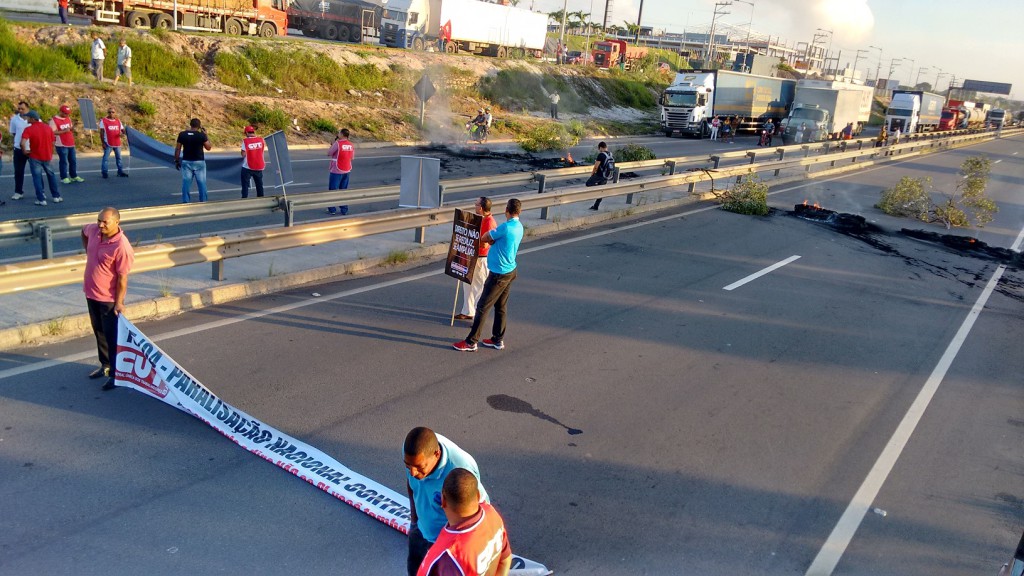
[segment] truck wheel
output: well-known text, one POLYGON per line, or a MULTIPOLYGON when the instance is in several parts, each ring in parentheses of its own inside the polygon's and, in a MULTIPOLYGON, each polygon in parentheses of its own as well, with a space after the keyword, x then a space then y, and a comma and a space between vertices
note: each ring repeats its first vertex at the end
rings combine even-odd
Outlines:
POLYGON ((701 139, 710 137, 710 126, 705 120, 701 125, 699 136, 701 139))
POLYGON ((349 36, 351 41, 357 43, 362 41, 362 31, 361 27, 354 25, 350 27, 350 34, 349 36))
POLYGON ((673 135, 673 131, 670 129, 666 129, 668 130, 664 130, 664 132, 665 136, 671 138, 673 135))
POLYGON ((168 30, 173 28, 173 21, 170 15, 159 13, 157 14, 153 14, 151 18, 151 25, 153 29, 168 30))
POLYGON ((231 18, 226 21, 225 26, 224 32, 229 35, 233 36, 242 34, 243 27, 241 22, 237 19, 231 18))
POLYGON ((127 26, 134 29, 145 28, 150 28, 150 19, 146 13, 135 11, 131 11, 126 16, 126 22, 127 26))
POLYGON ((412 45, 413 49, 417 51, 423 51, 425 47, 423 38, 415 38, 412 45))
POLYGON ((270 22, 266 22, 261 25, 259 31, 259 35, 264 38, 270 38, 276 36, 277 34, 276 26, 270 22))
POLYGON ((498 58, 506 58, 508 55, 507 50, 504 46, 499 46, 496 50, 495 56, 498 58))
POLYGON ((458 45, 454 42, 447 42, 445 48, 445 52, 450 54, 454 54, 458 53, 458 45))
POLYGON ((350 40, 350 30, 348 26, 339 26, 337 30, 338 36, 338 41, 349 42, 350 40))
POLYGON ((320 28, 321 37, 333 41, 338 40, 339 34, 338 27, 334 24, 328 24, 320 28))

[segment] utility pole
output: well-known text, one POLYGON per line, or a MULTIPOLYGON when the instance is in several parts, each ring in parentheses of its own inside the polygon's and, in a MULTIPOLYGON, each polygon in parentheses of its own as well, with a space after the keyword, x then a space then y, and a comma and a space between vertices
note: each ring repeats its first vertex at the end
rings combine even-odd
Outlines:
POLYGON ((643 10, 643 0, 640 0, 639 11, 637 21, 637 25, 636 34, 634 42, 639 45, 640 29, 643 10))
POLYGON ((720 9, 731 5, 731 1, 720 1, 715 4, 711 26, 709 31, 708 48, 705 59, 706 66, 711 67, 711 62, 713 58, 714 48, 714 40, 715 24, 717 16, 730 14, 727 12, 719 12, 720 9))
POLYGON ((882 58, 882 48, 871 45, 869 45, 869 49, 875 49, 879 51, 878 57, 878 61, 876 69, 876 77, 875 75, 876 88, 877 90, 877 83, 879 79, 880 75, 880 70, 882 58))
MULTIPOLYGON (((561 26, 560 41, 562 46, 565 46, 565 34, 567 14, 567 0, 563 0, 562 21, 561 26)), ((556 60, 560 63, 561 58, 561 54, 556 55, 556 60)))
POLYGON ((914 86, 916 88, 919 84, 920 86, 920 77, 922 72, 930 69, 927 67, 919 67, 918 71, 914 86))
POLYGON ((852 72, 853 80, 856 80, 856 72, 858 63, 861 58, 861 52, 866 53, 870 50, 857 50, 856 53, 852 72))

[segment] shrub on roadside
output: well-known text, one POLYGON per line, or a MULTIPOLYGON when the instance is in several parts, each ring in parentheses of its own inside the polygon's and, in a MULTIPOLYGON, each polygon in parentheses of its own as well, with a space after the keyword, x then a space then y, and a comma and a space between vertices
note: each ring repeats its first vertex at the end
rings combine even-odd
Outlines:
POLYGON ((331 120, 320 118, 316 118, 305 121, 305 125, 307 130, 314 132, 323 132, 333 134, 338 131, 337 125, 331 120))
POLYGON ((763 182, 755 175, 749 175, 729 190, 715 194, 723 209, 740 214, 755 215, 763 216, 769 214, 769 208, 767 204, 767 197, 768 185, 763 182))
POLYGON ((958 180, 953 192, 943 193, 944 199, 937 204, 931 197, 931 178, 914 178, 904 177, 892 188, 884 190, 877 207, 887 214, 900 217, 911 217, 930 223, 942 223, 946 228, 974 226, 982 227, 993 219, 993 214, 998 211, 998 207, 985 193, 992 162, 986 157, 976 156, 965 160, 961 166, 958 180))
POLYGON ((881 199, 875 206, 890 216, 907 217, 928 221, 928 214, 932 204, 929 192, 931 185, 931 177, 919 178, 904 177, 894 186, 881 192, 881 199))
POLYGON ((576 145, 579 141, 579 137, 575 136, 569 132, 562 123, 549 122, 527 130, 520 135, 518 141, 521 147, 528 152, 564 150, 576 145))
POLYGON ((242 112, 248 123, 260 127, 265 127, 271 131, 284 130, 291 124, 291 119, 284 111, 279 108, 270 108, 260 102, 256 102, 242 105, 242 112))

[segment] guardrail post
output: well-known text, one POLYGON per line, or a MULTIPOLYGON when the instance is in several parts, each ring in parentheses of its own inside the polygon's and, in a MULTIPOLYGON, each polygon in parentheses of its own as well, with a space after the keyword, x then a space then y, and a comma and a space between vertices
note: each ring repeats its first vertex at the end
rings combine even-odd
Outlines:
POLYGON ((446 190, 446 186, 443 184, 438 184, 438 206, 444 205, 444 199, 446 190))
POLYGON ((41 251, 41 259, 52 259, 54 254, 53 251, 53 236, 50 227, 46 225, 40 225, 37 230, 40 239, 41 251))
POLYGON ((809 156, 810 150, 810 146, 808 145, 802 145, 801 148, 804 152, 804 156, 805 158, 809 156))
POLYGON ((292 201, 282 198, 280 201, 280 206, 283 211, 285 216, 284 225, 286 227, 290 227, 294 226, 294 206, 292 201))
POLYGON ((223 259, 212 261, 212 279, 216 281, 224 281, 224 271, 225 265, 223 259))
POLYGON ((677 167, 677 160, 667 160, 666 164, 668 168, 668 175, 675 175, 677 167))
POLYGON ((857 150, 860 151, 864 150, 863 149, 864 143, 863 139, 858 141, 858 146, 857 150))
POLYGON ((829 141, 825 141, 823 147, 823 153, 824 155, 828 155, 831 151, 831 144, 829 141))
POLYGON ((841 141, 840 146, 839 144, 840 152, 846 152, 847 150, 847 141, 841 141))
MULTIPOLYGON (((546 175, 542 174, 536 174, 535 177, 538 183, 538 194, 543 194, 546 190, 546 175)), ((547 220, 549 216, 549 206, 545 206, 541 208, 540 215, 540 220, 547 220)))
POLYGON ((414 241, 420 244, 425 244, 425 239, 426 227, 420 227, 415 229, 414 236, 414 241))
MULTIPOLYGON (((777 148, 778 160, 781 162, 784 158, 785 154, 785 150, 783 148, 779 148, 778 150, 777 148)), ((774 176, 777 177, 779 176, 781 169, 780 167, 780 169, 776 169, 774 172, 774 176)))
POLYGON ((714 169, 718 169, 720 164, 721 158, 720 156, 710 156, 710 160, 711 160, 713 165, 712 168, 714 169))

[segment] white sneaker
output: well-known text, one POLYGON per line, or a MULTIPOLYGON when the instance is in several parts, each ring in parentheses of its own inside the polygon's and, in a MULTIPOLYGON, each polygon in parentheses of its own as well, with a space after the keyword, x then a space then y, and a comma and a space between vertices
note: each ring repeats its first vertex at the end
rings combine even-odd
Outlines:
POLYGON ((20 200, 23 196, 23 194, 17 193, 11 196, 11 199, 14 200, 20 200))
POLYGON ((47 204, 48 203, 44 200, 42 201, 37 201, 33 204, 40 206, 46 206, 47 204))
POLYGON ((63 197, 56 197, 52 199, 54 203, 60 203, 64 201, 63 197))

